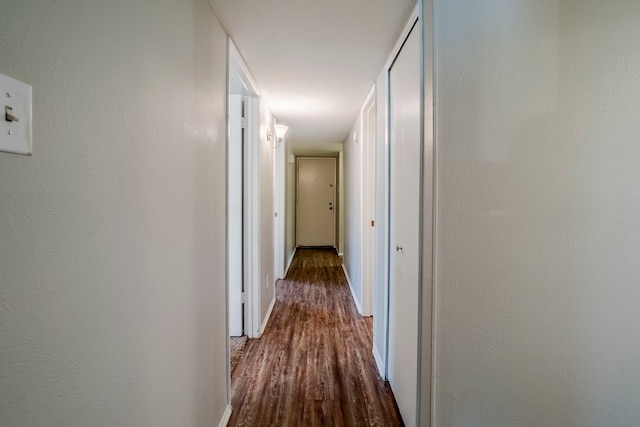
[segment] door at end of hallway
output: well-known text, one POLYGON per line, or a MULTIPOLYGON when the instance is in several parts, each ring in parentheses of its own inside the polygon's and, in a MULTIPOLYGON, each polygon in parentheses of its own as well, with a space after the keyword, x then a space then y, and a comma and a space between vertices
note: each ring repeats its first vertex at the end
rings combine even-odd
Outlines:
POLYGON ((298 157, 297 162, 297 198, 296 221, 297 225, 296 240, 297 246, 322 246, 335 247, 336 215, 336 158, 318 157, 298 157))

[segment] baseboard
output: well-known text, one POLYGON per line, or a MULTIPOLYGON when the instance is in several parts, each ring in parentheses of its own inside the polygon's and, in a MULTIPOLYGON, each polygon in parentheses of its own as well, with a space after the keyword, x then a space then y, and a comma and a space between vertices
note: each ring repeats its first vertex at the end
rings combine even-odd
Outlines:
POLYGON ((358 300, 355 293, 349 276, 345 266, 346 265, 342 264, 342 268, 348 283, 352 296, 352 298, 357 308, 359 314, 362 316, 363 311, 361 305, 358 300))
POLYGON ((259 332, 259 336, 261 336, 264 332, 267 326, 271 316, 275 303, 275 294, 270 304, 269 308, 261 326, 259 332))
POLYGON ((378 369, 378 372, 382 379, 387 380, 386 375, 382 358, 378 351, 377 347, 373 346, 373 354, 376 365, 378 369))
POLYGON ((232 407, 229 405, 227 405, 227 406, 224 413, 222 418, 219 424, 219 427, 225 427, 227 426, 231 416, 232 411, 232 407))
POLYGON ((293 251, 288 260, 287 265, 285 271, 285 279, 287 275, 292 262, 296 253, 297 249, 297 246, 293 251))

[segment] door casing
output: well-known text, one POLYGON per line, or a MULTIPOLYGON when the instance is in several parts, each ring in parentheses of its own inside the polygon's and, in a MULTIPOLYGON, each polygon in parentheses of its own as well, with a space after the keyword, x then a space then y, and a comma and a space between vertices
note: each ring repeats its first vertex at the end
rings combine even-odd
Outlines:
MULTIPOLYGON (((258 338, 260 323, 260 287, 259 274, 260 262, 258 238, 260 213, 259 198, 258 152, 259 146, 259 93, 252 77, 233 41, 229 37, 228 42, 228 81, 227 102, 230 109, 231 76, 236 77, 242 87, 237 91, 245 97, 245 114, 246 118, 245 131, 245 148, 243 158, 243 201, 245 214, 243 220, 243 251, 244 301, 244 332, 250 338, 258 338)), ((229 280, 229 255, 227 252, 225 263, 227 269, 226 274, 226 309, 228 314, 230 309, 229 304, 230 285, 229 280)), ((227 340, 227 399, 230 403, 230 361, 229 343, 227 340)), ((226 243, 229 248, 229 217, 226 221, 227 232, 226 243)), ((227 149, 231 139, 229 124, 227 122, 227 149)), ((226 331, 229 337, 229 316, 227 315, 226 331)), ((229 193, 228 188, 224 202, 229 203, 229 193)), ((229 180, 229 167, 227 163, 227 183, 229 180)))

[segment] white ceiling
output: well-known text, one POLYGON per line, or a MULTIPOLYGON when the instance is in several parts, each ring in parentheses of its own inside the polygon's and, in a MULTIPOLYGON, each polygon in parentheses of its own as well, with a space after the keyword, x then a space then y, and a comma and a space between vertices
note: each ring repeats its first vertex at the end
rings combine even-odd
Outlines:
POLYGON ((336 150, 345 139, 369 90, 380 71, 404 24, 417 0, 209 0, 222 23, 238 48, 278 122, 289 126, 287 141, 293 144, 297 152, 320 150, 336 150))

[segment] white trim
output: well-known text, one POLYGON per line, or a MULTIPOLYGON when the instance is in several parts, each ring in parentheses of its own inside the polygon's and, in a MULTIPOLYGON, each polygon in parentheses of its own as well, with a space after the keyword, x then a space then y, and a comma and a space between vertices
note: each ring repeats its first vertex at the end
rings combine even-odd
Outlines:
POLYGON ((346 279, 352 296, 352 298, 355 304, 359 314, 362 316, 362 308, 357 298, 353 287, 346 268, 344 264, 341 265, 346 279))
POLYGON ((259 177, 259 138, 260 132, 259 91, 251 74, 242 57, 234 44, 232 39, 228 37, 229 67, 228 73, 236 75, 244 88, 246 98, 245 111, 247 117, 245 158, 243 159, 244 171, 244 200, 245 210, 248 214, 244 221, 244 278, 246 299, 245 322, 245 334, 250 338, 258 338, 260 323, 260 258, 259 235, 260 228, 259 177))
POLYGON ((229 405, 227 405, 224 413, 220 422, 219 423, 219 427, 225 427, 227 426, 231 416, 232 412, 232 407, 229 405))
POLYGON ((292 252, 288 260, 286 267, 284 276, 286 277, 288 275, 289 269, 295 256, 297 249, 297 247, 295 247, 292 252))
POLYGON ((247 128, 248 136, 247 162, 249 166, 246 170, 245 182, 248 186, 247 190, 248 222, 248 229, 245 237, 248 250, 245 267, 247 272, 245 286, 248 304, 248 317, 245 332, 249 338, 259 338, 260 318, 261 284, 260 279, 260 240, 259 242, 261 209, 259 197, 260 186, 259 147, 259 99, 249 97, 247 110, 251 111, 248 116, 248 124, 247 128))
POLYGON ((418 20, 420 16, 419 11, 419 1, 412 11, 402 31, 387 60, 384 67, 384 71, 387 72, 391 68, 405 41, 409 35, 415 24, 418 20))
POLYGON ((258 337, 262 336, 267 326, 271 316, 276 301, 275 294, 271 302, 266 315, 259 330, 259 335, 258 337))
POLYGON ((372 350, 377 369, 379 374, 383 380, 387 380, 386 375, 384 361, 383 363, 382 357, 379 353, 377 347, 374 346, 372 350))
POLYGON ((229 66, 237 75, 241 77, 241 82, 243 85, 245 90, 255 95, 256 97, 260 95, 258 87, 241 54, 230 37, 228 38, 229 47, 229 66))

